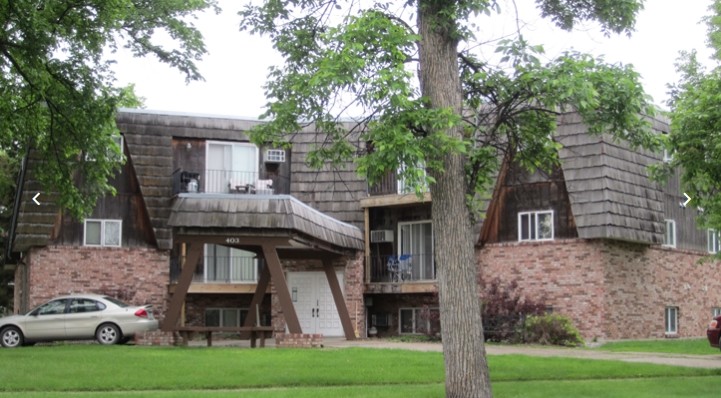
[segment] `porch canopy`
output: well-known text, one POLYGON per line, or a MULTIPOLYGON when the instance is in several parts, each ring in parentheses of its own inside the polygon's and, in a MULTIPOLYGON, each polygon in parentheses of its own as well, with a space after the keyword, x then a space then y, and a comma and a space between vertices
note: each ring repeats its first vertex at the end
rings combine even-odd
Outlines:
POLYGON ((359 228, 332 218, 308 206, 289 195, 256 195, 189 193, 175 197, 167 225, 174 229, 174 241, 186 244, 187 250, 176 289, 171 297, 169 309, 161 326, 164 331, 176 331, 184 302, 193 277, 195 267, 203 253, 203 244, 219 244, 254 252, 265 259, 266 266, 262 269, 244 326, 251 326, 256 316, 255 312, 272 279, 290 333, 302 333, 300 325, 279 259, 316 260, 321 262, 327 278, 346 338, 354 340, 355 336, 346 303, 333 267, 333 260, 345 256, 350 256, 363 249, 363 234, 359 228))

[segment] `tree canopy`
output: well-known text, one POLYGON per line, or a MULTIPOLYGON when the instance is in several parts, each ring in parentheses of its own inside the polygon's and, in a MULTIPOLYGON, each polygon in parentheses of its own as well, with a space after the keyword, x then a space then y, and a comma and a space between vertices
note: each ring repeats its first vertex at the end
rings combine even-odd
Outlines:
POLYGON ((19 153, 24 153, 30 148, 39 152, 46 165, 35 171, 44 188, 59 193, 60 204, 80 220, 91 211, 98 197, 114 191, 106 180, 119 167, 120 151, 112 137, 118 133, 115 124, 115 112, 119 105, 137 105, 136 100, 128 88, 116 88, 112 68, 114 51, 123 46, 139 57, 150 56, 179 70, 191 81, 202 78, 194 62, 206 51, 200 34, 192 24, 192 14, 215 6, 214 0, 118 0, 114 1, 92 0, 76 2, 16 0, 0 0, 0 20, 4 26, 0 34, 0 148, 20 148, 19 153))
MULTIPOLYGON (((306 157, 310 165, 339 167, 347 160, 355 161, 358 171, 372 183, 391 171, 420 191, 428 188, 432 198, 432 221, 446 371, 446 396, 491 396, 480 318, 471 219, 476 210, 475 198, 487 190, 503 159, 520 162, 529 168, 547 167, 555 162, 558 144, 552 139, 558 115, 565 111, 577 111, 593 133, 610 133, 635 145, 654 146, 656 140, 643 116, 655 113, 636 73, 630 66, 606 64, 602 59, 571 52, 548 62, 541 62, 542 46, 530 42, 520 30, 511 38, 479 37, 479 26, 501 12, 511 12, 492 0, 423 0, 396 2, 359 2, 352 0, 269 0, 249 5, 241 12, 241 28, 269 37, 285 60, 283 65, 271 69, 266 87, 268 123, 258 127, 253 134, 254 141, 284 144, 307 123, 327 139, 306 157), (483 59, 478 48, 493 48, 499 59, 483 59), (340 121, 356 115, 358 125, 348 131, 340 121)), ((573 29, 577 23, 593 20, 605 34, 632 33, 635 16, 642 7, 642 0, 535 0, 541 14, 562 29, 573 29)))
POLYGON ((706 70, 698 59, 696 51, 682 52, 676 67, 680 76, 679 82, 669 86, 671 97, 669 102, 671 121, 671 130, 668 136, 667 145, 671 160, 662 171, 666 173, 680 169, 683 189, 691 198, 690 206, 704 209, 699 214, 700 221, 705 227, 721 231, 721 99, 721 63, 721 1, 715 0, 709 8, 710 14, 705 20, 708 26, 708 44, 714 52, 712 56, 717 65, 710 70, 706 70))

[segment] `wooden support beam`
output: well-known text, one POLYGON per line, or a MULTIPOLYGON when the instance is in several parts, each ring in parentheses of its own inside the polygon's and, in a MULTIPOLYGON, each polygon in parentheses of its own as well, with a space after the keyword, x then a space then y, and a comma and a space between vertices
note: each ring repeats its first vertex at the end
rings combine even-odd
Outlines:
POLYGON ((262 246, 264 257, 266 261, 266 266, 270 273, 271 278, 274 284, 281 308, 284 315, 287 326, 290 333, 303 333, 294 307, 292 301, 287 282, 282 270, 282 266, 274 245, 271 243, 264 243, 262 246))
POLYGON ((339 317, 347 340, 355 340, 356 338, 352 322, 350 318, 349 311, 345 300, 333 266, 331 261, 326 259, 322 261, 324 270, 331 290, 335 305, 338 311, 339 317))
POLYGON ((188 289, 192 281, 194 272, 197 264, 202 254, 203 248, 202 244, 196 243, 190 245, 190 249, 181 268, 181 274, 174 292, 171 297, 170 304, 164 319, 161 324, 161 330, 166 331, 174 331, 178 325, 179 320, 188 289))
MULTIPOLYGON (((261 326, 260 324, 255 324, 259 317, 258 311, 268 287, 270 283, 271 276, 269 271, 269 267, 267 265, 262 268, 257 285, 256 290, 251 301, 247 316, 243 325, 244 327, 261 326)), ((240 337, 243 339, 249 338, 249 333, 243 332, 240 337)))

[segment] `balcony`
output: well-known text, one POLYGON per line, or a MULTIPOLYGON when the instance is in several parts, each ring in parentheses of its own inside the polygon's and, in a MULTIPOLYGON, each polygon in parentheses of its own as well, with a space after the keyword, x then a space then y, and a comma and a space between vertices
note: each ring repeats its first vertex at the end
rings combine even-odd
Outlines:
POLYGON ((366 258, 367 274, 368 282, 373 283, 397 283, 428 282, 435 281, 435 268, 432 254, 407 254, 398 256, 392 255, 372 255, 366 258))
MULTIPOLYGON (((253 293, 261 271, 265 265, 264 260, 241 256, 205 256, 196 267, 189 293, 253 293)), ((171 291, 180 276, 180 257, 171 257, 170 273, 171 291)))
POLYGON ((192 171, 179 168, 174 171, 172 178, 173 194, 186 193, 224 193, 269 195, 290 193, 290 182, 288 177, 264 172, 253 171, 209 170, 192 171))

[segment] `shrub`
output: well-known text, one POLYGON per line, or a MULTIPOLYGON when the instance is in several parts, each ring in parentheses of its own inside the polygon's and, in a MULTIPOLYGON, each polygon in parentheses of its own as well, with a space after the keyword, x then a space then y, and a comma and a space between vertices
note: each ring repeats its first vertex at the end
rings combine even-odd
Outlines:
POLYGON ((502 342, 518 342, 523 340, 522 336, 524 319, 530 315, 539 315, 545 313, 546 305, 541 301, 537 301, 524 296, 521 292, 517 279, 505 284, 497 277, 483 285, 482 297, 482 316, 485 340, 489 341, 502 342))
POLYGON ((524 326, 525 330, 525 342, 530 343, 535 343, 547 345, 572 346, 578 346, 583 345, 584 341, 579 332, 568 317, 557 314, 548 314, 539 316, 531 316, 527 318, 524 326))

